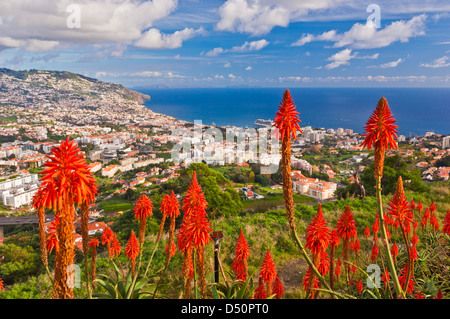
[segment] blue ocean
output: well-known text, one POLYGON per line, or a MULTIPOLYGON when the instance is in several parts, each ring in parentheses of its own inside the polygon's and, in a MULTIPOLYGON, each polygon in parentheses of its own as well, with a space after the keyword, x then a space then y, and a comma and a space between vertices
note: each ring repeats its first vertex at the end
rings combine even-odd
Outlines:
MULTIPOLYGON (((397 121, 399 134, 415 136, 421 136, 428 132, 433 132, 437 134, 450 134, 450 88, 291 88, 290 92, 300 113, 301 126, 307 126, 329 128, 347 128, 352 129, 356 132, 363 133, 365 124, 380 98, 385 96, 397 121)), ((231 125, 243 127, 255 127, 254 122, 258 119, 273 119, 283 96, 284 88, 192 88, 178 89, 148 89, 139 91, 151 96, 151 100, 144 104, 154 112, 166 114, 185 121, 201 120, 203 124, 215 124, 220 126, 231 125)))

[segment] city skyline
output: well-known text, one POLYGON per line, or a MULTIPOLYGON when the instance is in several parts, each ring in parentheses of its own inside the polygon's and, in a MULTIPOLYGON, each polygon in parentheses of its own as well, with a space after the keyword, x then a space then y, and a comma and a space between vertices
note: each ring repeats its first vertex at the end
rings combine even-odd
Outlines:
POLYGON ((443 1, 398 1, 392 4, 387 1, 368 2, 347 0, 337 1, 242 0, 210 1, 179 0, 125 1, 84 0, 75 2, 63 0, 51 2, 39 0, 31 4, 26 1, 0 2, 0 66, 18 70, 30 69, 63 70, 131 87, 163 85, 173 87, 225 87, 229 86, 280 87, 349 87, 366 86, 389 87, 449 87, 450 41, 447 31, 450 25, 450 4, 443 1))

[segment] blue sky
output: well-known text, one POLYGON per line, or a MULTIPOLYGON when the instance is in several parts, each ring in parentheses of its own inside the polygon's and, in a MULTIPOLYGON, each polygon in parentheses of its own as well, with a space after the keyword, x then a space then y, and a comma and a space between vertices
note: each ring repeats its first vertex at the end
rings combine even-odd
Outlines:
POLYGON ((26 0, 0 0, 0 66, 19 70, 28 69, 65 70, 132 87, 159 85, 174 87, 225 87, 229 86, 274 87, 450 87, 450 2, 446 0, 399 0, 395 1, 317 0, 166 0, 143 1, 139 0, 36 0, 31 2, 26 0), (369 4, 376 9, 367 11, 369 4))

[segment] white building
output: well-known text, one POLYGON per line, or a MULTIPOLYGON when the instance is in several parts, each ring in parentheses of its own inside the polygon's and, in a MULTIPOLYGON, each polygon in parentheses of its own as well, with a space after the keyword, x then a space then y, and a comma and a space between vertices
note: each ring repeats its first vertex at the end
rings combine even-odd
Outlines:
POLYGON ((450 135, 445 137, 444 137, 442 141, 442 147, 443 149, 450 148, 450 135))
POLYGON ((14 208, 18 208, 23 205, 30 205, 33 197, 37 191, 40 183, 37 174, 28 174, 12 179, 0 182, 0 198, 5 206, 9 206, 14 208))

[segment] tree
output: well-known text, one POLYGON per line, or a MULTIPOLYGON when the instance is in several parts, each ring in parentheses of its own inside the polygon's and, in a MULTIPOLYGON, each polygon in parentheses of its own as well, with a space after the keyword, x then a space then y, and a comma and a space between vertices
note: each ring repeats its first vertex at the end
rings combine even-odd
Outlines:
POLYGON ((177 180, 178 184, 182 186, 180 188, 181 193, 186 191, 190 183, 192 174, 195 170, 197 177, 197 179, 203 190, 206 200, 208 203, 208 213, 215 211, 215 216, 230 216, 235 215, 242 211, 243 208, 241 200, 237 191, 233 187, 233 183, 229 180, 225 178, 222 174, 202 163, 193 163, 186 169, 180 172, 180 176, 177 180))
POLYGON ((265 187, 269 186, 270 182, 270 178, 266 175, 262 174, 255 176, 255 182, 260 184, 260 185, 265 187))
POLYGON ((4 258, 0 264, 0 273, 2 274, 2 278, 8 283, 14 283, 26 280, 29 277, 38 273, 40 268, 40 255, 34 252, 32 247, 30 246, 21 247, 14 244, 8 244, 0 246, 0 255, 4 258))
POLYGON ((254 183, 255 181, 255 175, 253 171, 252 170, 249 174, 249 175, 248 179, 250 183, 254 183))

